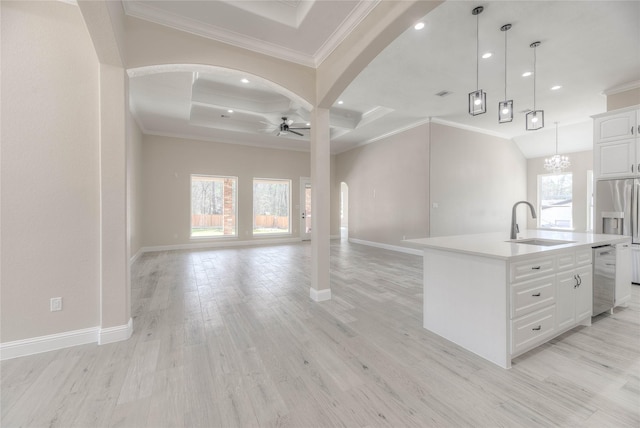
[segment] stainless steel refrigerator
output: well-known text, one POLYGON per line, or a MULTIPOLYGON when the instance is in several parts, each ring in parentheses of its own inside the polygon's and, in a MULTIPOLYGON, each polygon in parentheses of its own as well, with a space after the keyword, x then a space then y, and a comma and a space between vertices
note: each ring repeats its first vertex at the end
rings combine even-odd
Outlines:
POLYGON ((597 181, 595 196, 595 219, 596 233, 626 235, 632 239, 632 283, 640 283, 640 232, 639 228, 640 196, 640 179, 629 179, 605 180, 597 181))

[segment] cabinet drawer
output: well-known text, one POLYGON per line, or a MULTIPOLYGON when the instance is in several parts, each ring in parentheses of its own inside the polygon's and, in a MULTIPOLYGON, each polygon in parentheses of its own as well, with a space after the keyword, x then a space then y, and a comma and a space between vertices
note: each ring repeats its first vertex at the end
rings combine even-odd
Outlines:
POLYGON ((511 322, 511 353, 516 354, 529 349, 543 342, 554 334, 555 330, 555 304, 549 307, 517 319, 511 322))
POLYGON ((512 263, 510 267, 510 272, 511 282, 518 282, 543 276, 553 272, 555 265, 555 257, 547 257, 538 259, 512 263))
POLYGON ((592 262, 592 250, 593 249, 590 248, 586 249, 576 250, 576 265, 580 266, 585 265, 591 264, 592 262))
POLYGON ((532 312, 554 303, 555 301, 555 275, 551 275, 521 283, 515 284, 511 287, 511 317, 514 319, 532 312))

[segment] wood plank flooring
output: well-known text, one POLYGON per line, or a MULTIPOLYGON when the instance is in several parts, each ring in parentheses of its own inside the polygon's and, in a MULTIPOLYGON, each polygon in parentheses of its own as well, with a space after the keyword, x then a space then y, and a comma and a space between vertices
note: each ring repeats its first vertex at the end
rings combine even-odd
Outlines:
POLYGON ((141 256, 132 268, 132 306, 135 332, 130 340, 103 346, 87 345, 1 362, 1 427, 353 427, 493 427, 497 426, 640 427, 640 287, 634 286, 630 306, 596 318, 591 327, 579 327, 516 359, 511 370, 504 370, 422 329, 422 258, 334 240, 332 244, 332 301, 316 303, 309 300, 310 243, 263 247, 149 253, 141 256))

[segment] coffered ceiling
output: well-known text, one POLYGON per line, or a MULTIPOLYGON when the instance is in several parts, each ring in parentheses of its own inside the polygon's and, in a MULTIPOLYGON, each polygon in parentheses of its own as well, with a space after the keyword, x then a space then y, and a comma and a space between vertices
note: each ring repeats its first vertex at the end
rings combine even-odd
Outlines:
MULTIPOLYGON (((514 140, 526 157, 547 156, 555 150, 554 122, 559 122, 560 153, 591 149, 592 127, 590 116, 607 110, 604 91, 627 87, 640 79, 640 1, 588 1, 506 1, 490 2, 446 1, 421 20, 426 24, 422 30, 408 28, 351 83, 331 110, 331 149, 335 154, 430 120, 485 132, 514 140), (467 94, 476 89, 476 18, 470 11, 479 4, 485 7, 479 18, 479 53, 492 52, 492 56, 479 62, 479 86, 487 92, 488 113, 471 117, 467 112, 467 94), (497 124, 497 105, 505 96, 505 33, 499 27, 510 22, 513 28, 507 32, 506 98, 514 100, 515 120, 508 124, 497 124), (524 112, 533 107, 534 75, 536 87, 536 108, 545 110, 545 129, 537 131, 525 131, 524 112), (524 71, 533 71, 533 50, 528 45, 538 40, 536 74, 523 78, 524 71)), ((131 76, 130 87, 132 111, 146 133, 297 150, 309 150, 308 131, 277 137, 284 116, 292 127, 305 127, 309 117, 309 106, 282 88, 260 78, 225 69, 174 66, 157 68, 154 72, 131 76)), ((377 3, 377 1, 286 0, 246 1, 123 1, 126 14, 308 66, 317 66, 377 3)))

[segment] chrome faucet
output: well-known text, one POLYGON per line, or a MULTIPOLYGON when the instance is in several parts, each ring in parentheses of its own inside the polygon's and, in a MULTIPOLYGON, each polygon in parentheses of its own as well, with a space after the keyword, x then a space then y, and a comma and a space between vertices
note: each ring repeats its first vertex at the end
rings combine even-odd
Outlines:
POLYGON ((535 210, 532 204, 527 201, 519 201, 514 204, 512 210, 511 226, 511 230, 510 239, 517 239, 517 233, 519 232, 519 228, 516 222, 516 210, 518 205, 523 203, 528 205, 530 209, 531 213, 533 219, 537 218, 535 210))

